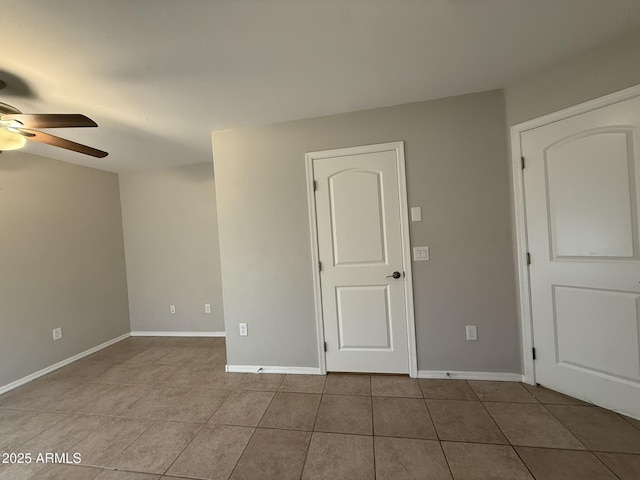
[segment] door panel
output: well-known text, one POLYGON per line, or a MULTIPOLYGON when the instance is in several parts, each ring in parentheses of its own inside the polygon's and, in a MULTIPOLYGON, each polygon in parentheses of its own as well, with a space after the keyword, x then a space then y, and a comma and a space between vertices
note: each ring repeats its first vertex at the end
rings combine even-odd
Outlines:
POLYGON ((404 261, 402 240, 401 209, 397 152, 388 148, 383 151, 351 155, 345 154, 313 160, 313 173, 317 184, 316 199, 316 210, 319 256, 322 263, 321 288, 325 338, 327 345, 326 362, 328 371, 399 373, 409 373, 406 302, 403 276, 392 278, 393 271, 404 272, 404 261))
POLYGON ((551 388, 636 417, 640 417, 640 330, 638 304, 640 297, 640 263, 638 255, 638 206, 637 187, 640 181, 640 99, 635 98, 524 132, 521 137, 522 153, 526 160, 524 179, 528 248, 531 255, 530 277, 536 381, 551 388))
POLYGON ((389 288, 385 285, 361 286, 336 287, 337 299, 338 333, 338 347, 339 351, 354 350, 370 351, 377 350, 384 350, 389 351, 391 347, 391 334, 392 328, 390 323, 389 306, 389 288))
POLYGON ((637 216, 634 205, 635 191, 631 190, 633 171, 630 136, 628 131, 594 133, 557 144, 547 149, 545 156, 550 215, 554 257, 606 257, 629 258, 634 257, 635 244, 633 218, 637 216))
POLYGON ((386 243, 382 203, 381 180, 379 172, 352 170, 338 172, 331 176, 328 183, 331 214, 331 230, 333 250, 333 266, 355 264, 386 264, 386 243), (357 221, 354 221, 354 213, 357 213, 357 221))

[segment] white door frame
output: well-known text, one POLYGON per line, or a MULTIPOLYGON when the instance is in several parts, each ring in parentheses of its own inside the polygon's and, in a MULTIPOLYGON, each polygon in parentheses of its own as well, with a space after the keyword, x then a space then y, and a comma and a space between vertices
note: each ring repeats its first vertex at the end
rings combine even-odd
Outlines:
POLYGON ((534 346, 533 339, 533 323, 530 292, 530 281, 527 260, 528 249, 526 215, 524 196, 524 184, 522 163, 521 134, 529 130, 543 126, 603 107, 640 96, 640 84, 611 94, 570 107, 511 127, 511 145, 515 219, 516 231, 517 265, 519 285, 519 301, 524 363, 524 371, 523 380, 529 384, 535 384, 536 378, 532 350, 534 346))
POLYGON ((319 365, 321 374, 327 373, 324 345, 325 344, 321 289, 321 283, 319 267, 319 253, 316 210, 316 202, 314 190, 314 182, 313 161, 319 159, 389 151, 394 151, 398 160, 397 165, 401 214, 401 236, 405 277, 404 282, 405 304, 406 308, 409 376, 415 379, 418 375, 413 291, 411 253, 405 164, 404 147, 404 141, 386 143, 305 153, 311 245, 311 252, 314 293, 319 365))

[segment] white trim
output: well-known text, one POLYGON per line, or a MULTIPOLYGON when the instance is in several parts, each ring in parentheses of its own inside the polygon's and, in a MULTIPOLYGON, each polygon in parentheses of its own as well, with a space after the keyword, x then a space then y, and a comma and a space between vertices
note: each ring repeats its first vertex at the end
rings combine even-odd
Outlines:
POLYGON ((165 331, 132 331, 130 336, 139 337, 150 337, 154 336, 161 337, 225 337, 225 331, 217 332, 187 332, 181 331, 177 332, 165 331))
POLYGON ((533 322, 531 310, 530 285, 526 255, 528 250, 526 216, 524 197, 524 185, 523 172, 521 166, 521 136, 524 132, 600 108, 636 97, 640 96, 640 84, 566 109, 515 125, 511 127, 511 142, 512 170, 514 190, 514 204, 516 235, 517 262, 520 310, 524 363, 524 370, 523 381, 530 384, 535 384, 535 374, 534 363, 531 353, 534 345, 533 332, 533 322))
POLYGON ((241 365, 226 365, 225 370, 228 373, 252 373, 256 374, 260 373, 273 374, 291 374, 314 375, 324 375, 320 368, 310 367, 296 367, 274 366, 263 366, 241 365))
POLYGON ((419 370, 418 373, 418 378, 443 379, 454 379, 477 380, 499 381, 524 382, 524 376, 516 373, 490 372, 451 371, 419 370))
POLYGON ((413 290, 412 263, 409 229, 409 216, 406 181, 406 174, 404 148, 404 141, 385 143, 312 152, 308 152, 305 156, 311 247, 312 271, 314 293, 318 355, 321 374, 326 374, 326 361, 324 349, 324 338, 322 304, 318 249, 316 205, 314 190, 314 184, 313 161, 319 159, 379 152, 392 150, 396 152, 398 180, 401 214, 401 236, 405 277, 404 285, 407 322, 408 364, 410 377, 414 378, 418 377, 413 290))
POLYGON ((311 246, 312 274, 314 297, 314 305, 316 325, 318 359, 319 363, 319 374, 327 374, 325 351, 324 348, 325 343, 323 317, 321 289, 319 266, 317 223, 314 181, 313 164, 313 157, 308 152, 305 157, 307 185, 308 208, 311 246))
POLYGON ((3 394, 18 387, 45 375, 87 356, 123 340, 127 338, 132 334, 127 333, 84 351, 50 366, 33 373, 6 385, 0 387, 0 394, 3 394))

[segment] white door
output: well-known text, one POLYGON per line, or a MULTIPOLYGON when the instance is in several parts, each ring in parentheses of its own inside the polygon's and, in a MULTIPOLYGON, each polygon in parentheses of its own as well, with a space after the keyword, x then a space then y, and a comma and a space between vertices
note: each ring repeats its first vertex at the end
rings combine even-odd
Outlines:
POLYGON ((640 183, 640 98, 633 98, 522 133, 522 153, 525 159, 524 181, 528 242, 531 258, 530 273, 536 381, 545 386, 603 406, 640 418, 640 268, 638 187, 640 183))
POLYGON ((316 207, 319 259, 322 265, 320 277, 326 353, 327 371, 399 373, 409 373, 409 359, 404 266, 400 187, 399 162, 398 150, 381 147, 382 151, 353 154, 354 149, 331 151, 331 157, 313 159, 313 172, 316 185, 316 207))

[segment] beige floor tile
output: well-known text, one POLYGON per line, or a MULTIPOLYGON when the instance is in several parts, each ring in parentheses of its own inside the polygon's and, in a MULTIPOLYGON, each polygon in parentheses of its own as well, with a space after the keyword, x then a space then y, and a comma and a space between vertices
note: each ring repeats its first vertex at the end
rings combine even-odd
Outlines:
POLYGON ((95 361, 95 360, 106 361, 113 363, 122 363, 133 358, 147 349, 143 346, 131 345, 122 344, 118 343, 102 350, 86 358, 95 361))
POLYGON ((585 446, 543 406, 539 404, 523 404, 490 402, 485 404, 489 412, 508 439, 513 445, 535 447, 557 448, 575 450, 586 450, 585 446))
POLYGON ((160 420, 194 423, 206 423, 231 392, 224 390, 216 390, 205 388, 181 388, 155 387, 147 396, 140 399, 129 408, 126 415, 137 418, 146 418, 160 420))
POLYGON ((156 422, 130 445, 124 452, 111 462, 110 467, 140 472, 161 474, 165 472, 195 436, 201 427, 200 425, 170 422, 156 422))
POLYGON ((574 406, 548 405, 547 407, 589 450, 618 453, 631 453, 640 454, 640 431, 615 413, 598 407, 574 406))
POLYGON ((376 480, 452 480, 450 471, 439 442, 430 440, 423 440, 383 437, 374 437, 375 460, 376 480))
POLYGON ((372 403, 370 397, 360 396, 330 395, 324 395, 322 398, 315 423, 314 430, 324 432, 370 435, 373 435, 372 403))
POLYGON ((38 471, 36 477, 39 480, 94 480, 103 470, 101 469, 76 465, 51 464, 38 471))
POLYGON ((172 347, 158 346, 150 346, 137 355, 124 363, 151 362, 158 362, 164 357, 173 352, 176 349, 172 347))
POLYGON ((516 450, 533 475, 538 480, 616 480, 616 476, 590 452, 537 448, 517 447, 516 450))
POLYGON ((114 389, 110 390, 95 400, 88 403, 75 413, 117 416, 127 416, 129 410, 138 400, 148 397, 154 389, 152 387, 139 385, 119 385, 114 389))
POLYGON ((86 405, 111 391, 115 390, 117 386, 111 385, 84 383, 86 384, 80 384, 75 388, 64 393, 53 400, 50 404, 45 407, 46 411, 66 413, 74 413, 86 405))
POLYGON ((65 381, 84 383, 92 381, 113 367, 113 363, 102 361, 96 361, 85 359, 83 359, 55 371, 44 377, 46 380, 65 381))
POLYGON ((588 403, 541 386, 534 386, 526 384, 522 384, 540 403, 545 404, 577 405, 589 405, 588 403))
POLYGON ((277 391, 284 379, 284 375, 278 374, 246 374, 242 379, 242 380, 237 388, 244 390, 267 391, 277 391))
POLYGON ((373 480, 375 476, 373 444, 373 437, 369 436, 350 435, 314 432, 312 438, 302 476, 302 480, 373 480))
POLYGON ((372 401, 373 405, 374 433, 377 436, 385 436, 426 439, 437 439, 436 433, 430 417, 424 400, 420 399, 373 397, 372 401))
POLYGON ((467 381, 478 396, 480 400, 490 402, 495 402, 537 403, 537 401, 528 390, 523 387, 522 384, 514 382, 490 381, 467 381))
POLYGON ((640 429, 640 420, 639 420, 625 416, 623 415, 622 417, 627 421, 633 425, 637 428, 640 429))
POLYGON ((441 442, 450 468, 455 480, 532 480, 534 479, 511 446, 464 443, 441 442))
POLYGON ((63 381, 52 381, 40 379, 26 384, 0 396, 0 408, 5 408, 27 410, 47 410, 48 406, 54 403, 55 399, 68 392, 76 388, 81 385, 78 383, 63 381))
POLYGON ((146 362, 136 362, 134 363, 124 363, 115 365, 114 367, 92 381, 92 383, 97 383, 119 385, 150 385, 156 383, 159 376, 164 372, 165 366, 158 364, 146 362))
POLYGON ((360 395, 371 396, 371 375, 337 374, 329 374, 327 377, 324 390, 324 394, 353 395, 360 395))
POLYGON ((41 471, 44 467, 43 465, 31 463, 32 464, 4 464, 0 463, 0 480, 30 480, 37 479, 37 472, 41 471))
POLYGON ((322 395, 312 394, 290 393, 282 392, 276 394, 268 408, 260 424, 261 427, 312 431, 322 395))
POLYGON ((214 371, 212 366, 203 364, 182 364, 178 365, 159 365, 160 371, 156 378, 154 383, 167 387, 182 388, 192 388, 200 386, 208 385, 215 382, 218 378, 219 374, 214 371))
POLYGON ((167 474, 174 475, 214 480, 227 480, 230 476, 254 432, 254 428, 248 427, 226 426, 207 426, 202 429, 170 468, 167 474))
POLYGON ((218 424, 256 427, 260 422, 273 398, 275 394, 272 392, 248 391, 242 391, 238 392, 232 392, 224 401, 209 420, 208 424, 218 424))
POLYGON ((373 396, 396 397, 423 398, 423 396, 418 383, 416 379, 410 378, 407 376, 383 375, 371 375, 371 391, 373 396))
POLYGON ((440 440, 502 444, 508 444, 507 440, 481 402, 460 400, 427 400, 427 405, 440 440))
POLYGON ((0 409, 0 452, 9 452, 14 451, 32 438, 52 427, 59 422, 67 418, 67 415, 55 413, 36 412, 16 410, 4 410, 0 409))
POLYGON ((259 428, 255 433, 239 461, 231 477, 232 480, 247 480, 251 479, 270 480, 298 480, 302 472, 311 436, 308 432, 265 429, 259 428))
POLYGON ((38 453, 55 452, 59 453, 64 452, 91 434, 102 425, 107 418, 98 416, 72 415, 57 423, 45 431, 34 437, 20 447, 21 451, 26 452, 30 452, 35 458, 38 453))
POLYGON ((68 451, 70 453, 80 453, 82 458, 82 465, 92 466, 105 467, 120 454, 135 440, 152 425, 152 421, 144 420, 117 418, 105 418, 105 420, 93 433, 71 447, 68 451))
MULTIPOLYGON (((158 475, 149 474, 143 473, 122 471, 112 470, 105 470, 94 480, 157 480, 162 478, 158 475)), ((171 480, 180 480, 175 478, 171 480)))
POLYGON ((224 390, 239 390, 247 374, 237 373, 226 373, 222 370, 217 372, 213 371, 213 375, 205 379, 204 383, 207 387, 224 390))
POLYGON ((156 362, 161 363, 184 364, 192 365, 195 363, 212 363, 220 360, 220 352, 208 347, 183 347, 179 348, 176 348, 156 362))
POLYGON ((478 400, 477 396, 466 380, 438 379, 419 379, 418 382, 421 388, 424 398, 435 399, 474 400, 478 400))
POLYGON ((279 388, 279 391, 283 392, 306 393, 315 393, 322 394, 327 377, 323 375, 286 375, 282 383, 279 388))
POLYGON ((603 462, 622 480, 635 480, 640 479, 640 455, 619 454, 611 453, 596 453, 596 455, 603 462))

